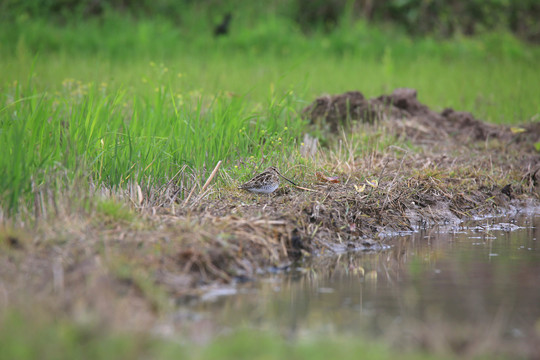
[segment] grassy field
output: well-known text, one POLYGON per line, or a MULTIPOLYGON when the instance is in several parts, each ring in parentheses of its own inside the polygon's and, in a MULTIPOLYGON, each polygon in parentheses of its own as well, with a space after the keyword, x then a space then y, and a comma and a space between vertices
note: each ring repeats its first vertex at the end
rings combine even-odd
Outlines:
POLYGON ((476 39, 457 39, 443 42, 428 38, 409 39, 392 30, 372 29, 361 23, 337 30, 329 35, 317 34, 306 37, 276 16, 253 26, 240 23, 230 37, 215 40, 200 24, 197 31, 188 31, 165 21, 132 20, 113 15, 100 22, 86 22, 57 26, 41 20, 30 20, 22 16, 12 28, 2 30, 1 67, 0 139, 6 150, 0 156, 0 167, 6 175, 0 181, 1 210, 5 217, 31 207, 34 197, 43 189, 49 192, 71 187, 78 177, 94 186, 120 189, 129 182, 137 182, 145 192, 164 184, 179 172, 191 175, 181 186, 182 199, 193 183, 205 178, 218 160, 222 160, 232 179, 244 176, 256 166, 275 165, 287 169, 301 160, 295 154, 305 126, 298 113, 318 95, 359 89, 367 96, 377 96, 398 87, 416 87, 421 101, 438 110, 448 107, 468 111, 487 121, 514 124, 537 120, 540 76, 534 59, 540 52, 504 34, 487 35, 476 39))

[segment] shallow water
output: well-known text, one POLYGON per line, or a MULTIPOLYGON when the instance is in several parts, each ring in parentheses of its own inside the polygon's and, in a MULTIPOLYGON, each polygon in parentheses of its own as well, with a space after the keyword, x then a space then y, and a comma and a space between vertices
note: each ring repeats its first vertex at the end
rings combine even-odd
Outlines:
POLYGON ((321 255, 289 273, 275 276, 260 282, 236 286, 237 291, 220 289, 216 296, 208 295, 206 301, 198 304, 195 308, 201 319, 211 320, 209 327, 218 332, 239 326, 243 326, 277 330, 290 337, 314 334, 346 334, 384 337, 393 343, 426 346, 470 347, 473 342, 494 342, 491 346, 536 345, 540 332, 540 213, 467 222, 452 229, 433 229, 385 240, 392 247, 379 253, 346 253, 336 256, 321 255))

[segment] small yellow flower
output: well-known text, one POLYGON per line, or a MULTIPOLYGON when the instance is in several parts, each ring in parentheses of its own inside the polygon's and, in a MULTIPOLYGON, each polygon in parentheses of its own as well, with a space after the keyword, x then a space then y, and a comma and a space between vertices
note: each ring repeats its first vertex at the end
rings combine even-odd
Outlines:
POLYGON ((302 142, 301 145, 302 146, 306 145, 302 142))
POLYGON ((283 139, 280 137, 279 136, 278 141, 281 141, 283 139))
POLYGON ((150 65, 151 67, 155 67, 156 65, 156 63, 152 61, 151 60, 150 65))

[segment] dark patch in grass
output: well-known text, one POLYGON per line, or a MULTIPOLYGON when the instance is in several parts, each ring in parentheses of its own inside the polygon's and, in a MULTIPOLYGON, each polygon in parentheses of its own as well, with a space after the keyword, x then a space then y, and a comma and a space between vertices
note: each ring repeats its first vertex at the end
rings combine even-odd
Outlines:
POLYGON ((376 98, 366 99, 360 91, 351 91, 337 95, 326 95, 318 98, 311 104, 302 110, 303 116, 308 118, 311 122, 328 128, 333 132, 337 132, 342 126, 350 127, 351 122, 369 123, 380 122, 389 122, 388 128, 397 134, 404 134, 406 138, 420 143, 439 142, 453 142, 462 144, 474 141, 484 141, 496 139, 510 145, 517 146, 524 151, 535 152, 534 144, 540 141, 540 127, 538 123, 528 124, 517 128, 487 123, 477 119, 470 113, 447 108, 440 113, 434 111, 418 101, 416 89, 400 88, 395 90, 390 94, 384 94, 376 98))

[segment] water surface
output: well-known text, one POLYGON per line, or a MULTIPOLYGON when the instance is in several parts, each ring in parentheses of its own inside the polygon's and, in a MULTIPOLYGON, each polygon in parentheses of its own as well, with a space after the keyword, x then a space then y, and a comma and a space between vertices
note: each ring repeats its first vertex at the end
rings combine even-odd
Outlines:
POLYGON ((289 273, 273 276, 263 281, 236 286, 237 295, 229 295, 235 290, 221 289, 226 296, 208 296, 208 300, 197 305, 195 310, 203 319, 210 320, 214 329, 232 329, 245 326, 279 331, 289 338, 314 334, 343 334, 382 337, 400 345, 431 346, 470 347, 472 343, 510 347, 514 346, 537 347, 540 331, 540 233, 540 213, 518 216, 470 221, 452 228, 421 230, 415 233, 383 240, 392 246, 387 250, 373 253, 355 252, 345 253, 335 256, 322 255, 302 264, 289 273))

